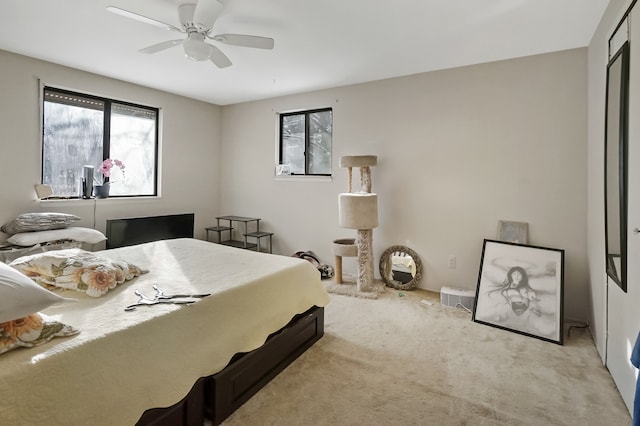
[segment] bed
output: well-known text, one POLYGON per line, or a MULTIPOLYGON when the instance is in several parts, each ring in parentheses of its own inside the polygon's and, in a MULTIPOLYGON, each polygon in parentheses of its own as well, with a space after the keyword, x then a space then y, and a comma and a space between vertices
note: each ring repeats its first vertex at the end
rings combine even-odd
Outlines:
POLYGON ((94 298, 69 290, 62 291, 61 295, 78 300, 48 308, 42 312, 81 331, 75 336, 54 339, 42 346, 11 351, 0 356, 0 390, 0 424, 25 424, 119 424, 200 424, 205 411, 216 425, 323 334, 323 307, 330 301, 316 269, 304 260, 243 250, 193 239, 172 239, 97 252, 109 258, 126 260, 150 271, 115 288, 102 297, 94 298), (154 283, 166 293, 212 294, 189 305, 159 305, 138 307, 135 311, 125 312, 124 308, 138 300, 135 289, 152 296, 154 283))

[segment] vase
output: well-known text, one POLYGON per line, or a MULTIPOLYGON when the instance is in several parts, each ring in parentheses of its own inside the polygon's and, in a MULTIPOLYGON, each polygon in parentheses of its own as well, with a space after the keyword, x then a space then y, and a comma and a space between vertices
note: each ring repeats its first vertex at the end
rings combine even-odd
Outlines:
POLYGON ((107 182, 107 184, 99 185, 95 185, 94 187, 94 191, 95 197, 101 199, 108 198, 109 194, 110 186, 107 182))
POLYGON ((82 192, 80 195, 81 198, 87 199, 91 198, 93 190, 93 186, 94 166, 83 166, 82 187, 82 192))

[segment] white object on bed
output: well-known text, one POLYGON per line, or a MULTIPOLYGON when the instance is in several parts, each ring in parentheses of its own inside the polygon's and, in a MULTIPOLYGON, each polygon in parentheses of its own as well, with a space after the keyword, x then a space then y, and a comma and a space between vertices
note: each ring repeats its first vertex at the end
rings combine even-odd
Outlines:
POLYGON ((73 240, 90 244, 94 244, 107 240, 106 236, 101 232, 95 229, 80 227, 66 227, 68 228, 42 231, 28 232, 20 233, 13 235, 6 242, 20 246, 32 246, 36 244, 60 240, 73 240))
POLYGON ((330 301, 317 270, 305 260, 244 250, 192 239, 174 239, 102 251, 102 255, 134 263, 150 272, 119 286, 101 298, 90 298, 76 292, 70 293, 82 300, 65 307, 51 307, 43 312, 56 319, 81 330, 80 334, 67 338, 59 338, 36 348, 16 350, 2 355, 0 374, 0 413, 5 424, 134 424, 146 409, 170 406, 183 398, 197 379, 211 375, 223 369, 235 353, 251 351, 261 346, 269 335, 286 325, 292 317, 314 306, 324 306, 330 301), (156 284, 168 294, 185 293, 209 293, 213 294, 190 305, 156 305, 125 313, 124 308, 138 300, 134 290, 153 295, 152 284, 156 284))
POLYGON ((38 285, 26 276, 12 267, 0 262, 0 323, 15 320, 33 314, 54 304, 68 300, 58 295, 47 290, 38 285))

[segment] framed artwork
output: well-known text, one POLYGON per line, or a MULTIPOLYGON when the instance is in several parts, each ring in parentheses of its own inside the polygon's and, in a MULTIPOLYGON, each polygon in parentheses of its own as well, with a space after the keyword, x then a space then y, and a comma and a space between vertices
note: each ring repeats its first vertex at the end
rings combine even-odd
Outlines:
POLYGON ((484 239, 472 321, 537 338, 558 344, 563 344, 563 297, 564 275, 564 250, 484 239))
POLYGON ((276 174, 277 176, 286 175, 291 175, 291 166, 288 164, 278 164, 280 165, 276 165, 276 174))
POLYGON ((498 233, 497 240, 503 241, 522 244, 527 244, 528 236, 528 223, 524 222, 504 221, 500 220, 498 224, 498 233))

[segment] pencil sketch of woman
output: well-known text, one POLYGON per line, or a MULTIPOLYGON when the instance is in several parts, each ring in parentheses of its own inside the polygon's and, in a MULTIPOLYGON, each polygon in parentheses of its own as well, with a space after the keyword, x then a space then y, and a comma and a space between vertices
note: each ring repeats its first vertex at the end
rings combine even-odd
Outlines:
POLYGON ((504 259, 494 259, 491 263, 491 267, 484 271, 483 275, 488 285, 485 289, 484 295, 477 300, 476 318, 509 328, 545 337, 553 338, 557 334, 555 301, 557 296, 549 281, 555 276, 554 270, 532 264, 527 267, 519 265, 515 266, 508 266, 504 264, 504 259), (536 286, 531 287, 530 278, 535 277, 536 286))
POLYGON ((529 286, 528 276, 523 267, 515 266, 508 271, 503 283, 502 287, 488 291, 489 294, 499 292, 516 316, 520 316, 529 311, 540 317, 541 313, 538 303, 541 300, 536 296, 536 292, 529 286))

